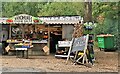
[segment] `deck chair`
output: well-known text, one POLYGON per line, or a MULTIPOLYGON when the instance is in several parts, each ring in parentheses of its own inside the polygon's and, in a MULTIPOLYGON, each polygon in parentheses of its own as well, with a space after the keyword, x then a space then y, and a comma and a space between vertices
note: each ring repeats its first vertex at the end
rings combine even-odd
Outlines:
POLYGON ((68 52, 68 58, 67 58, 66 64, 69 59, 69 56, 70 56, 71 52, 75 52, 75 55, 73 59, 74 60, 74 64, 76 64, 76 63, 80 63, 80 60, 82 60, 81 64, 85 64, 85 62, 88 63, 88 60, 89 58, 87 56, 88 56, 87 54, 90 54, 87 52, 88 51, 87 46, 88 46, 88 39, 89 39, 89 34, 87 34, 85 40, 83 42, 84 45, 82 46, 82 43, 79 44, 79 42, 82 42, 81 39, 84 39, 81 37, 79 38, 79 40, 77 40, 77 38, 72 39, 72 44, 69 50, 69 52, 68 52), (78 57, 78 52, 81 51, 83 52, 81 55, 81 56, 78 57), (79 45, 77 46, 76 43, 78 43, 79 45), (81 38, 81 39, 80 39, 81 38), (78 58, 77 58, 78 57, 78 58))

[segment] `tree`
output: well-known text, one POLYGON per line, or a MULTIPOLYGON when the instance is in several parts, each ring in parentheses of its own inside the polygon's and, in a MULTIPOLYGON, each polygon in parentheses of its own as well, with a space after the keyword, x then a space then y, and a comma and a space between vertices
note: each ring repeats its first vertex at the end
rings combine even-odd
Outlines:
POLYGON ((78 15, 83 16, 84 10, 83 12, 84 7, 83 9, 83 3, 70 2, 66 3, 68 2, 51 2, 53 3, 49 3, 45 5, 44 5, 43 9, 39 11, 38 16, 53 16, 66 15, 78 15))
POLYGON ((95 28, 95 33, 98 34, 102 33, 107 34, 111 34, 115 35, 115 43, 117 48, 118 44, 118 41, 117 43, 118 37, 118 4, 120 3, 114 2, 109 3, 111 2, 103 2, 101 3, 93 3, 93 7, 92 5, 93 9, 92 12, 94 21, 98 22, 99 25, 95 28))
POLYGON ((88 2, 86 2, 85 3, 85 11, 84 9, 85 13, 84 18, 84 22, 92 22, 92 2, 89 2, 90 1, 88 0, 88 2))
POLYGON ((43 8, 43 6, 47 3, 43 2, 45 3, 30 2, 6 2, 2 3, 2 13, 3 17, 12 17, 19 14, 28 14, 33 16, 37 16, 37 12, 43 8))
POLYGON ((34 16, 51 16, 66 15, 78 15, 83 16, 84 14, 84 5, 83 3, 71 2, 48 2, 50 3, 44 2, 3 2, 2 5, 2 13, 3 17, 10 17, 20 14, 28 14, 34 16))

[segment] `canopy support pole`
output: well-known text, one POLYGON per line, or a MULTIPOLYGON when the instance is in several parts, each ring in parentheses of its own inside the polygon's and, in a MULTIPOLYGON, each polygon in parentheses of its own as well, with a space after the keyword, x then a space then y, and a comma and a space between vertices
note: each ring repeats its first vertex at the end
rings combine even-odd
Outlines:
POLYGON ((45 54, 48 55, 50 54, 50 25, 48 23, 48 45, 49 51, 45 54))
POLYGON ((11 39, 11 23, 9 26, 9 39, 11 39))

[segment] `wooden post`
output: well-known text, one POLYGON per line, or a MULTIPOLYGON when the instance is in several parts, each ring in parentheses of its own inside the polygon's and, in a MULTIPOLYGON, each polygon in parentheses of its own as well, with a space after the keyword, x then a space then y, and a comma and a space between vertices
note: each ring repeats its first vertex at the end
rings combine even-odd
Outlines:
POLYGON ((22 31, 22 38, 24 38, 25 31, 24 24, 20 24, 19 26, 21 27, 22 31))
POLYGON ((23 35, 22 33, 22 38, 24 38, 25 32, 24 24, 22 25, 23 29, 22 27, 23 33, 22 31, 23 35))
POLYGON ((78 53, 78 51, 76 51, 74 59, 74 64, 76 64, 76 60, 78 53))
POLYGON ((92 2, 89 1, 91 0, 85 0, 88 2, 85 2, 84 6, 85 4, 85 9, 84 12, 85 10, 84 22, 88 22, 92 21, 92 2))
POLYGON ((11 23, 9 26, 9 40, 11 37, 11 23))
POLYGON ((49 51, 45 54, 48 55, 50 54, 50 25, 48 23, 48 45, 49 51))
POLYGON ((72 43, 69 49, 68 54, 67 60, 66 63, 67 64, 70 57, 70 52, 71 54, 72 46, 74 41, 74 37, 72 40, 72 43))
POLYGON ((84 51, 83 62, 84 65, 84 59, 85 61, 87 56, 86 55, 87 46, 88 46, 89 34, 87 34, 86 39, 86 41, 84 51))

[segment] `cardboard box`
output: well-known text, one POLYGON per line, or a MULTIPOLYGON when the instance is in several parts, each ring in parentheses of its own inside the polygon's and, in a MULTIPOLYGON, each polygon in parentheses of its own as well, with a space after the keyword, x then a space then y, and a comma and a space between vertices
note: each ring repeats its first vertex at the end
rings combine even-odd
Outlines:
POLYGON ((44 46, 43 49, 43 51, 46 52, 44 53, 49 52, 49 50, 48 46, 44 46))

